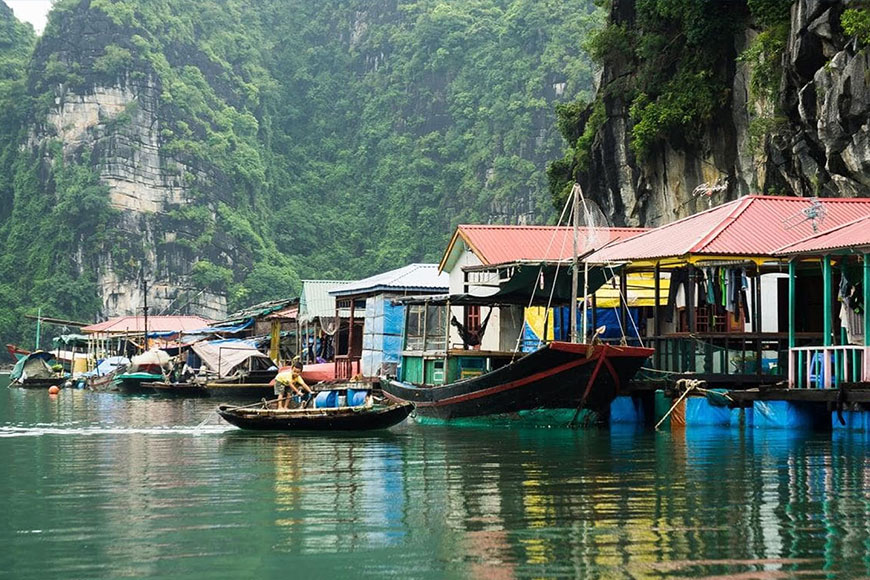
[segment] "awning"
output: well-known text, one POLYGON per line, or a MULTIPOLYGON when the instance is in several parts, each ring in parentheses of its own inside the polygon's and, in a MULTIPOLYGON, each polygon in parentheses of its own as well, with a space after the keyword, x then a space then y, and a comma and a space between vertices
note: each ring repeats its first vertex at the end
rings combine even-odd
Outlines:
MULTIPOLYGON (((496 287, 496 292, 484 296, 477 294, 465 294, 443 295, 396 300, 404 304, 418 304, 485 305, 505 305, 538 306, 570 304, 572 296, 572 269, 570 260, 556 262, 517 262, 495 265, 469 267, 464 270, 468 272, 492 272, 491 281, 477 284, 496 287)), ((598 290, 611 277, 618 274, 623 265, 588 265, 588 281, 584 281, 583 265, 578 275, 578 296, 583 297, 586 293, 591 294, 598 290)))
POLYGON ((192 349, 208 368, 218 373, 220 378, 224 378, 233 374, 239 366, 245 363, 250 359, 256 359, 259 367, 268 368, 275 363, 266 355, 244 341, 218 341, 216 342, 200 342, 193 345, 192 349))
POLYGON ((195 329, 183 332, 184 335, 204 335, 220 333, 223 334, 234 334, 251 327, 254 323, 254 318, 250 318, 243 323, 232 326, 214 326, 195 329))

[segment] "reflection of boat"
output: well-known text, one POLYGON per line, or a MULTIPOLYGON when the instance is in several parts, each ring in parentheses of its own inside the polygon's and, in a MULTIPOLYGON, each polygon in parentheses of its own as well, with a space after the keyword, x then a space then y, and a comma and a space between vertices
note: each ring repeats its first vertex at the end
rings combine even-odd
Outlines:
POLYGON ((143 383, 151 383, 163 381, 168 371, 170 356, 163 350, 151 350, 142 354, 132 357, 130 365, 124 372, 115 376, 113 380, 114 386, 123 393, 133 394, 140 393, 154 393, 152 389, 143 386, 143 383))
MULTIPOLYGON (((288 409, 237 407, 222 405, 218 407, 218 414, 228 422, 243 429, 277 431, 357 431, 386 429, 396 425, 406 419, 415 407, 408 403, 383 403, 379 402, 370 405, 340 406, 288 409)), ((318 394, 318 400, 323 396, 337 396, 337 391, 323 391, 318 394)))
POLYGON ((153 392, 159 394, 169 396, 204 397, 208 397, 210 394, 208 390, 204 385, 197 383, 175 383, 162 381, 160 382, 142 383, 141 387, 144 389, 149 389, 153 392))
MULTIPOLYGON (((411 402, 417 405, 417 414, 445 419, 487 415, 539 408, 583 407, 605 414, 609 405, 621 386, 627 383, 654 350, 645 348, 551 342, 539 349, 523 356, 496 369, 473 377, 446 384, 433 386, 420 386, 391 379, 382 379, 381 387, 386 395, 393 400, 411 402)), ((478 358, 486 353, 463 351, 478 358)))
POLYGON ((52 386, 59 386, 65 381, 66 377, 63 373, 55 371, 48 363, 54 359, 53 353, 42 351, 36 351, 20 359, 15 365, 10 375, 10 387, 37 388, 48 388, 52 386))

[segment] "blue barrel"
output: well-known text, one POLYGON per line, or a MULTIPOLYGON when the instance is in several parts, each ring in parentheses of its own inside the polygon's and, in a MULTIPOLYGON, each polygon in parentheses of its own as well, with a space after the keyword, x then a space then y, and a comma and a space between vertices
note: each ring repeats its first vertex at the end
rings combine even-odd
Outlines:
POLYGON ((367 390, 348 389, 346 398, 347 406, 361 406, 365 404, 366 397, 371 392, 367 390))
POLYGON ((338 406, 338 391, 322 391, 316 395, 314 408, 334 408, 338 406))

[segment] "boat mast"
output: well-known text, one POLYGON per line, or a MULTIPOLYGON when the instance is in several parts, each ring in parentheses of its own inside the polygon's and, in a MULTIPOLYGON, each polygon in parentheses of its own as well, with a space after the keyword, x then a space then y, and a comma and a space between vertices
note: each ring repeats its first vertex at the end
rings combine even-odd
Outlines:
POLYGON ((572 188, 573 204, 572 220, 573 228, 572 276, 572 289, 570 309, 571 338, 571 342, 575 343, 579 342, 577 319, 578 283, 579 271, 578 248, 579 226, 578 228, 579 211, 579 196, 580 186, 576 182, 572 188))
POLYGON ((144 345, 143 352, 148 352, 148 341, 147 337, 148 333, 148 312, 149 308, 147 302, 147 282, 144 276, 144 269, 143 272, 143 300, 144 322, 144 345))

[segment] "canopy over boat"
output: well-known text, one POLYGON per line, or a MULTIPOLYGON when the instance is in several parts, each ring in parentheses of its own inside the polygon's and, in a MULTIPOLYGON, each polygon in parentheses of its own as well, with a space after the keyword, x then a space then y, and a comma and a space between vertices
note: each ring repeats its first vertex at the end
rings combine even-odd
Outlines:
POLYGON ((244 364, 244 370, 255 370, 260 369, 265 370, 276 366, 269 356, 265 355, 250 344, 244 341, 213 341, 196 343, 191 347, 208 368, 218 373, 219 378, 224 378, 234 375, 244 364))
POLYGON ((15 365, 10 374, 10 380, 45 379, 53 377, 54 373, 48 363, 55 358, 52 353, 44 351, 36 351, 19 360, 15 365))
MULTIPOLYGON (((570 260, 558 261, 519 261, 501 264, 467 267, 465 272, 491 272, 492 276, 488 280, 473 283, 478 286, 491 286, 495 288, 494 292, 486 295, 472 294, 459 294, 404 298, 396 301, 405 304, 447 304, 459 306, 464 305, 507 305, 538 306, 570 304, 572 293, 572 265, 570 260)), ((590 265, 583 271, 578 272, 578 296, 593 293, 619 272, 623 264, 590 265)))

